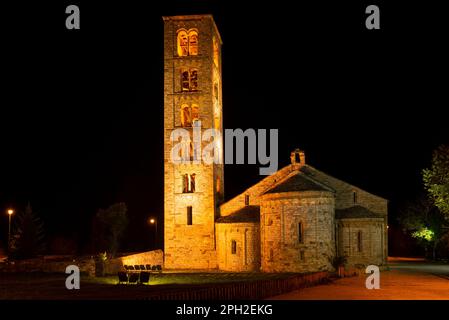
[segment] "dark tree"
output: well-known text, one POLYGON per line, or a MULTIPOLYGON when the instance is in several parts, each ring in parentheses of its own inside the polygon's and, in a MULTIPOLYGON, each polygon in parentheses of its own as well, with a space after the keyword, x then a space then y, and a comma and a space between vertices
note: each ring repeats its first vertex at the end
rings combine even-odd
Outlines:
POLYGON ((44 237, 45 235, 43 222, 35 212, 34 213, 29 202, 25 210, 18 214, 11 242, 11 253, 13 258, 22 259, 31 258, 43 253, 45 249, 44 237))
POLYGON ((429 198, 424 195, 422 195, 415 200, 404 205, 399 213, 398 220, 405 232, 409 233, 412 237, 417 239, 419 244, 425 248, 427 254, 430 248, 432 252, 432 258, 436 260, 436 249, 444 237, 447 232, 447 221, 444 214, 435 206, 429 198))
POLYGON ((435 206, 439 208, 441 212, 445 214, 449 219, 449 145, 442 145, 434 151, 432 159, 431 167, 423 170, 423 177, 425 189, 426 189, 435 206))
POLYGON ((125 203, 117 203, 106 209, 100 209, 95 216, 94 227, 94 237, 99 243, 95 246, 97 251, 108 251, 114 258, 119 248, 120 240, 128 224, 127 207, 125 203))

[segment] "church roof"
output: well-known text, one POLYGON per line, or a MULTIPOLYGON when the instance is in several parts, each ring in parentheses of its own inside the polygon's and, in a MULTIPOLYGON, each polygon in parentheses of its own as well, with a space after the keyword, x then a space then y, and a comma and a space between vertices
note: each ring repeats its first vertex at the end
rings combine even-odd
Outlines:
POLYGON ((237 223, 248 222, 259 223, 260 219, 260 208, 259 206, 249 205, 250 206, 245 206, 232 213, 229 215, 218 218, 217 223, 237 223))
POLYGON ((330 189, 311 179, 305 176, 304 174, 299 173, 282 182, 273 188, 267 191, 266 193, 280 193, 285 192, 306 191, 330 191, 330 189))
POLYGON ((383 216, 379 214, 375 213, 368 209, 364 207, 360 206, 355 206, 344 209, 336 209, 335 211, 335 215, 336 219, 348 219, 367 218, 383 218, 383 216))

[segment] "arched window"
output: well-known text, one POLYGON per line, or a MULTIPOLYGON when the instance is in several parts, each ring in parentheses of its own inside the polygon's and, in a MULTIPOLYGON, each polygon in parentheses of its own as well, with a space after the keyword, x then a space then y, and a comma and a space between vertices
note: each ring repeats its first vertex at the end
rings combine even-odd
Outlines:
POLYGON ((195 192, 195 180, 196 174, 194 173, 192 174, 184 174, 183 177, 183 193, 191 193, 195 192))
POLYGON ((198 70, 196 69, 191 69, 190 72, 190 88, 189 86, 190 91, 197 91, 198 89, 198 70))
POLYGON ((181 125, 184 127, 190 127, 192 124, 192 111, 190 106, 186 104, 183 104, 181 107, 181 125))
POLYGON ((196 123, 194 122, 199 121, 199 108, 197 104, 192 104, 191 113, 192 123, 196 123))
POLYGON ((181 126, 184 127, 192 127, 192 125, 197 124, 200 119, 199 110, 199 106, 196 104, 192 104, 191 106, 187 104, 182 104, 181 109, 181 126))
POLYGON ((182 69, 181 72, 181 88, 183 92, 186 91, 191 91, 190 80, 190 75, 189 70, 185 69, 182 69))
POLYGON ((198 89, 198 70, 196 69, 181 69, 181 90, 184 92, 193 91, 197 91, 198 89))
POLYGON ((178 56, 187 56, 189 51, 189 41, 187 32, 184 30, 180 30, 179 32, 178 30, 177 41, 177 48, 178 56))
POLYGON ((192 29, 192 30, 187 31, 184 29, 182 29, 178 31, 177 36, 177 50, 178 56, 189 56, 189 55, 193 56, 198 55, 198 33, 197 31, 192 29))
POLYGON ((188 35, 189 41, 189 55, 191 55, 193 56, 198 54, 198 32, 195 30, 190 30, 188 35))
POLYGON ((195 192, 195 180, 196 174, 194 173, 190 175, 190 192, 195 192))

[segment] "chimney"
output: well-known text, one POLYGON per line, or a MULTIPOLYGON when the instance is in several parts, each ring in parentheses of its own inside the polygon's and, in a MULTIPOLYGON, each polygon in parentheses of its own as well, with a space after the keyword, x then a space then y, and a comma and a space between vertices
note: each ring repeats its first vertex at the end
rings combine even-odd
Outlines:
POLYGON ((291 152, 291 157, 290 155, 292 165, 298 165, 302 166, 305 165, 305 155, 304 151, 303 151, 298 148, 291 152))

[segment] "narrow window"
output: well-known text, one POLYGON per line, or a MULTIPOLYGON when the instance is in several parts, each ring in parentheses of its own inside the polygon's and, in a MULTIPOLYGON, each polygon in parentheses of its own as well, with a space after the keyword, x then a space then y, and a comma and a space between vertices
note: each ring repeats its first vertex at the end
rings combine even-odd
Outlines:
POLYGON ((299 222, 298 225, 298 243, 303 243, 303 226, 302 222, 299 222))
POLYGON ((192 119, 192 123, 197 123, 195 122, 199 121, 199 108, 197 104, 192 104, 191 113, 192 119))
POLYGON ((249 196, 250 195, 245 195, 245 206, 249 206, 249 198, 250 200, 249 196))
POLYGON ((188 174, 184 174, 182 178, 183 180, 183 193, 188 193, 189 191, 189 176, 188 174))
POLYGON ((358 201, 357 196, 357 192, 355 191, 353 191, 353 203, 356 204, 357 204, 358 201))
POLYGON ((221 183, 220 177, 217 177, 216 180, 216 192, 219 193, 220 193, 221 187, 220 183, 221 183))
POLYGON ((189 44, 187 32, 183 30, 182 30, 178 32, 177 39, 177 50, 178 56, 187 56, 188 54, 188 48, 189 44))
POLYGON ((183 193, 191 193, 195 192, 195 180, 196 174, 194 173, 190 175, 189 174, 185 174, 182 176, 183 182, 183 193))
POLYGON ((305 261, 305 253, 302 249, 300 252, 300 259, 301 261, 305 261))
POLYGON ((236 254, 237 250, 237 244, 235 240, 232 240, 231 243, 231 254, 236 254))
POLYGON ((196 174, 194 173, 190 175, 190 188, 189 192, 195 192, 195 180, 196 174))
POLYGON ((295 162, 297 163, 301 163, 299 152, 298 154, 296 151, 295 156, 295 162))
POLYGON ((198 55, 198 34, 196 31, 192 30, 190 31, 189 32, 189 55, 198 55))
POLYGON ((192 225, 192 206, 188 206, 187 209, 187 225, 192 225))
POLYGON ((183 92, 186 91, 190 91, 190 74, 188 70, 183 69, 181 72, 181 88, 183 92))
POLYGON ((190 69, 190 85, 189 90, 192 91, 197 91, 198 89, 198 71, 196 69, 192 69, 191 71, 190 69))
POLYGON ((358 252, 362 252, 363 249, 362 244, 362 231, 358 231, 357 236, 357 246, 358 252))
POLYGON ((195 154, 194 150, 195 152, 193 145, 193 144, 190 140, 189 145, 189 157, 188 157, 189 159, 187 160, 194 161, 195 159, 195 154))
POLYGON ((192 110, 189 105, 185 104, 184 103, 181 107, 181 123, 182 127, 191 127, 192 123, 192 110))
POLYGON ((269 253, 269 261, 273 261, 273 249, 270 248, 269 253))

